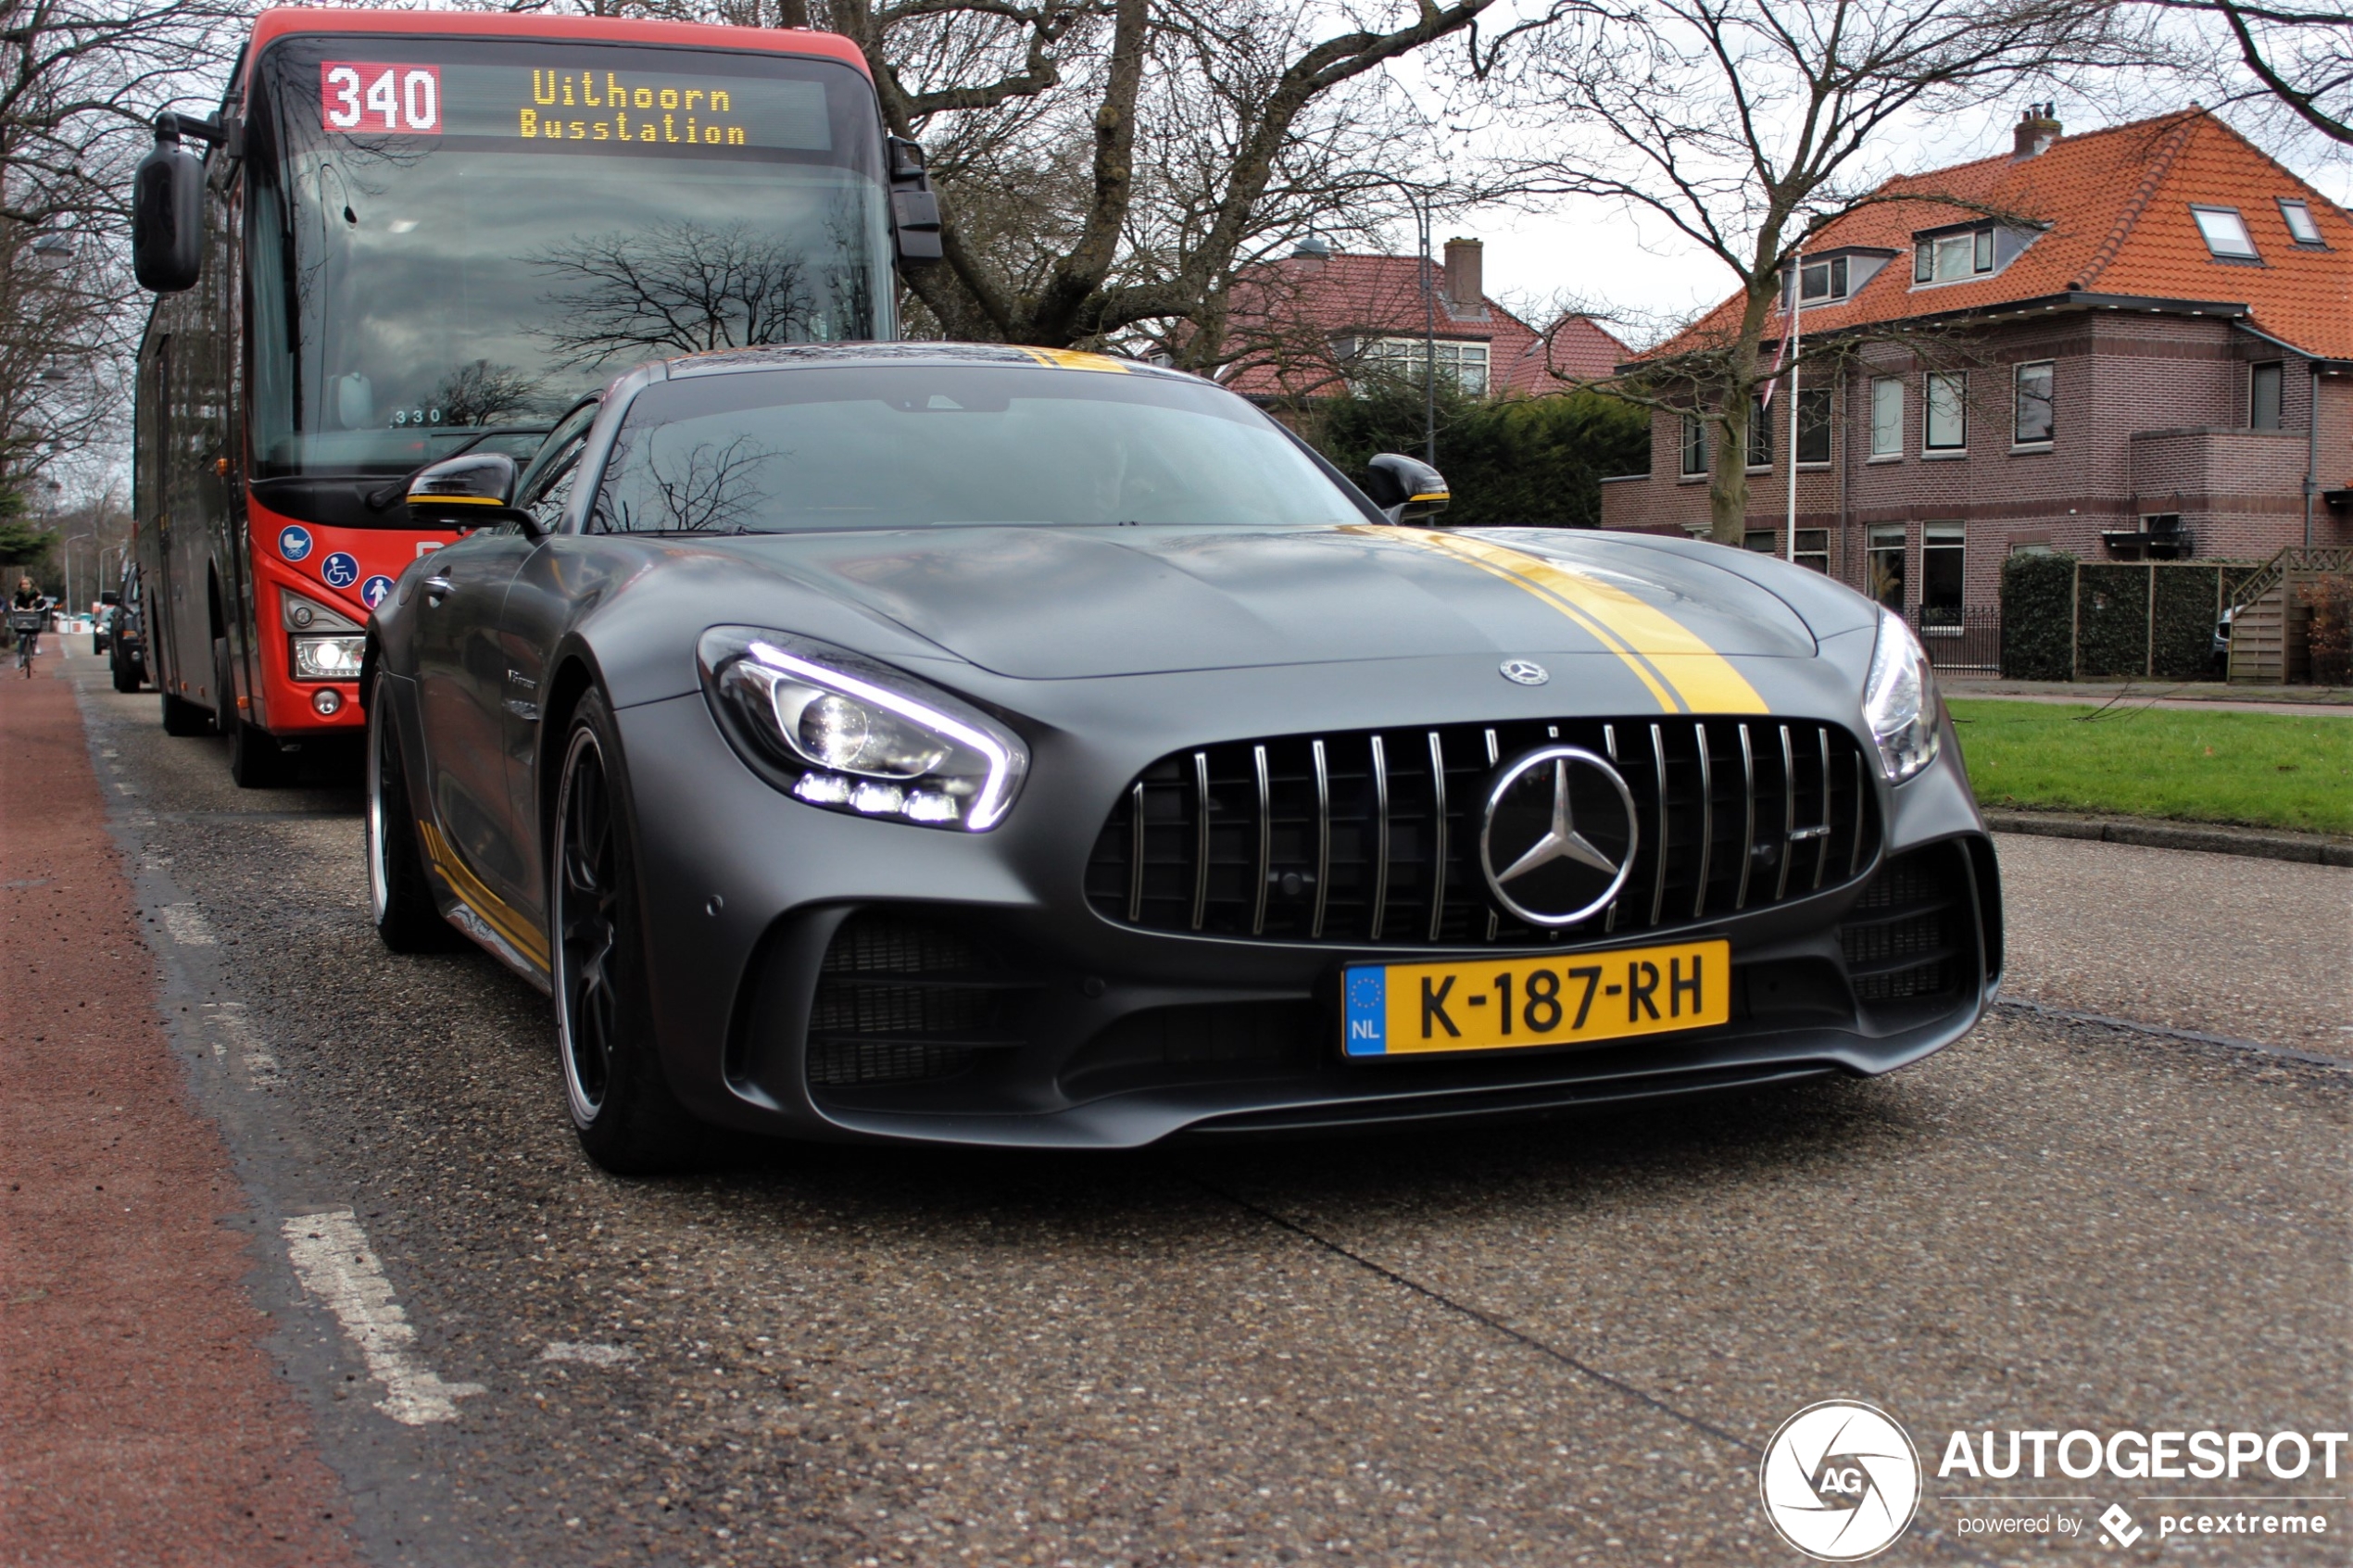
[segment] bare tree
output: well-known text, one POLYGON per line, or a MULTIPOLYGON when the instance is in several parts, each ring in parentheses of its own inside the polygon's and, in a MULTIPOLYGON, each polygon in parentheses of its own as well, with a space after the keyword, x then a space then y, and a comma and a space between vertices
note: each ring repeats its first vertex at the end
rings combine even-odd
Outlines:
POLYGON ((1523 188, 1533 195, 1598 197, 1654 217, 1722 263, 1736 283, 1732 305, 1617 390, 1698 413, 1710 428, 1710 533, 1720 542, 1739 544, 1747 510, 1746 458, 1753 400, 1781 371, 1762 352, 1778 329, 1778 300, 1792 256, 1813 235, 1876 200, 1938 201, 1938 193, 1915 182, 1881 195, 1872 157, 1878 138, 1922 114, 1956 112, 2111 56, 2117 22, 2114 11, 2069 0, 1629 0, 1623 8, 1570 17, 1499 67, 1524 110, 1546 116, 1545 140, 1522 159, 1523 188))
MULTIPOLYGON (((2160 10, 2188 14, 2226 29, 2244 66, 2262 92, 2284 107, 2305 125, 2337 144, 2353 145, 2353 6, 2313 0, 2252 4, 2240 0, 2154 0, 2160 10)), ((2174 52, 2174 63, 2196 69, 2211 65, 2211 56, 2195 46, 2174 52)))
POLYGON ((584 237, 552 248, 533 258, 541 272, 553 280, 549 301, 560 308, 552 325, 538 331, 555 352, 557 364, 592 366, 620 354, 687 353, 801 340, 811 335, 815 309, 803 259, 769 232, 741 221, 711 225, 684 221, 644 231, 584 237))

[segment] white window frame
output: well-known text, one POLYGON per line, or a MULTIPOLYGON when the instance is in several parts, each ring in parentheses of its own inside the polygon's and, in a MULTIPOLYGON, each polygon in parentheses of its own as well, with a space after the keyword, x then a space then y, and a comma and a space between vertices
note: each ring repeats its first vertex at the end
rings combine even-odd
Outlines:
MULTIPOLYGON (((1866 537, 1864 592, 1877 602, 1886 603, 1880 596, 1874 575, 1880 559, 1886 555, 1894 555, 1897 564, 1896 579, 1899 601, 1905 600, 1912 586, 1909 570, 1909 541, 1906 523, 1869 525, 1866 537)), ((1908 603, 1900 603, 1893 607, 1900 613, 1908 608, 1908 603)))
POLYGON ((2019 363, 2013 370, 2013 446, 2037 451, 2054 445, 2057 423, 2056 413, 2056 361, 2047 359, 2019 363), (2044 433, 2032 437, 2025 434, 2026 382, 2029 371, 2044 371, 2047 377, 2044 399, 2046 426, 2044 433))
POLYGON ((1681 415, 1679 432, 1679 473, 1685 480, 1705 477, 1709 470, 1709 444, 1706 420, 1697 413, 1686 412, 1681 415), (1691 466, 1695 453, 1698 466, 1691 466))
POLYGON ((2217 259, 2228 261, 2261 261, 2260 254, 2243 213, 2238 207, 2204 204, 2192 204, 2190 208, 2193 219, 2211 256, 2217 259), (2221 230, 2222 238, 2227 243, 2232 229, 2245 245, 2245 250, 2228 249, 2218 243, 2217 232, 2221 230))
MULTIPOLYGON (((1439 376, 1449 379, 1467 396, 1485 396, 1491 383, 1490 344, 1441 338, 1435 343, 1439 376)), ((1365 339, 1360 347, 1360 362, 1379 368, 1393 376, 1418 383, 1424 376, 1429 345, 1422 337, 1385 336, 1365 339)))
POLYGON ((2325 238, 2312 215, 2309 203, 2304 199, 2282 197, 2275 199, 2294 243, 2301 247, 2325 248, 2325 238))
POLYGON ((1871 382, 1869 456, 1872 460, 1900 460, 1904 453, 1906 409, 1906 379, 1899 375, 1875 376, 1871 382))
POLYGON ((1934 455, 1965 454, 1968 450, 1968 371, 1923 372, 1923 453, 1934 455), (1940 384, 1952 388, 1952 411, 1957 420, 1959 440, 1942 444, 1935 439, 1939 416, 1938 390, 1940 384))
POLYGON ((1925 622, 1930 609, 1958 611, 1966 606, 1967 536, 1965 524, 1951 521, 1925 521, 1921 526, 1919 551, 1919 578, 1916 602, 1921 609, 1921 620, 1925 622), (1960 559, 1961 602, 1951 606, 1930 607, 1927 600, 1931 559, 1940 559, 1947 553, 1960 559))

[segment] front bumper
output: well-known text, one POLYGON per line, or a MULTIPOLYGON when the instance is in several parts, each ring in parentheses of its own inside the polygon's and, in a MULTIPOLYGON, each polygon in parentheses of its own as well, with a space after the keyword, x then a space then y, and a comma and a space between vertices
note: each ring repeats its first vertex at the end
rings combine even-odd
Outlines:
MULTIPOLYGON (((1402 1060, 1344 1060, 1338 1002, 1340 971, 1350 962, 1507 956, 1509 949, 1308 944, 1136 930, 1091 909, 1081 884, 1090 847, 1122 789, 1188 721, 1175 690, 1128 708, 1154 718, 1124 724, 1106 708, 1086 734, 1032 734, 1035 761, 1026 796, 996 833, 971 835, 843 817, 788 801, 747 771, 720 738, 699 695, 644 703, 619 713, 648 905, 648 966, 665 1068, 682 1102, 711 1122, 804 1138, 1074 1148, 1132 1148, 1175 1135, 1286 1131, 1517 1115, 1817 1077, 1879 1074, 1921 1059, 1967 1032, 1991 997, 2001 966, 1999 875, 1951 735, 1938 763, 1897 791, 1879 786, 1880 848, 1874 872, 1844 886, 1675 932, 1730 938, 1736 964, 1733 1020, 1716 1029, 1621 1044, 1402 1060), (1888 903, 1895 877, 1907 909, 1927 875, 1944 912, 1908 915, 1888 903), (1861 934, 1895 919, 1894 960, 1861 934)), ((1629 945, 1624 935, 1542 949, 1549 954, 1629 945)))

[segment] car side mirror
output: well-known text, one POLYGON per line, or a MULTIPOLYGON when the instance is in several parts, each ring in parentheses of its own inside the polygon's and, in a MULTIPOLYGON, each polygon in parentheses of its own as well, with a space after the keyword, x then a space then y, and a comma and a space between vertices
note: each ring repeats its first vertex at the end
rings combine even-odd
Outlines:
POLYGON ((204 167, 202 159, 182 146, 178 117, 167 114, 157 118, 155 144, 135 168, 132 206, 133 273, 140 286, 157 293, 182 292, 196 284, 202 271, 204 213, 204 167))
POLYGON ((1416 521, 1435 515, 1447 506, 1451 497, 1446 482, 1436 469, 1416 458, 1391 452, 1374 457, 1368 464, 1365 493, 1395 522, 1416 521))
POLYGON ((528 513, 511 506, 519 468, 511 455, 497 452, 464 453, 422 468, 409 478, 405 496, 410 521, 421 527, 471 529, 513 523, 534 539, 545 532, 528 513))

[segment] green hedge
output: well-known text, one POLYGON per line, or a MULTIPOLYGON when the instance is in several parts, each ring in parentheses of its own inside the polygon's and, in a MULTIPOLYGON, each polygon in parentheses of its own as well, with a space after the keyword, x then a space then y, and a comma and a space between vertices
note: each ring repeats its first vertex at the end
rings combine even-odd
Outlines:
POLYGON ((2000 592, 2002 640, 2001 672, 2005 678, 2027 680, 2069 680, 2073 672, 2070 643, 2072 626, 2072 601, 2078 557, 2060 553, 2010 555, 2003 563, 2000 592))
MULTIPOLYGON (((1437 464, 1449 482, 1453 500, 1442 520, 1449 525, 1547 524, 1592 528, 1600 521, 1600 479, 1645 470, 1648 465, 1651 419, 1646 409, 1592 391, 1497 400, 1467 397, 1442 383, 1438 396, 1437 464)), ((1382 451, 1421 455, 1425 430, 1424 395, 1420 386, 1394 383, 1354 395, 1319 400, 1300 418, 1301 433, 1351 477, 1361 479, 1367 460, 1382 451)))

